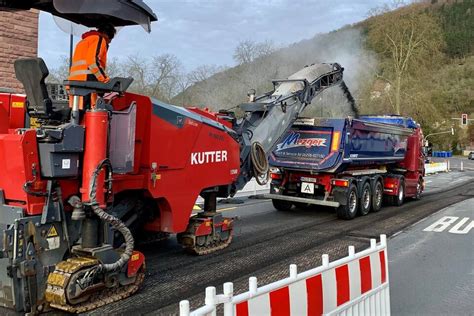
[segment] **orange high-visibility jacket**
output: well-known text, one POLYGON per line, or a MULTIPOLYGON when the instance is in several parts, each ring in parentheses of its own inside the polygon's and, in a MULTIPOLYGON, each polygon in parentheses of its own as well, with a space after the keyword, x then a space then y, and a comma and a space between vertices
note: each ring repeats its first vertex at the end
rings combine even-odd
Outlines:
POLYGON ((108 41, 106 35, 103 34, 96 31, 90 31, 83 34, 82 39, 76 46, 73 57, 70 73, 68 80, 84 81, 97 79, 100 82, 109 82, 109 77, 105 74, 108 45, 108 41))

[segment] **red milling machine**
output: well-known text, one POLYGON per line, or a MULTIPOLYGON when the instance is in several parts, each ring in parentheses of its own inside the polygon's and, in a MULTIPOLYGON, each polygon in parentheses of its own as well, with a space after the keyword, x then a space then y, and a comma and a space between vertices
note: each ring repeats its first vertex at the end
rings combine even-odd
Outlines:
MULTIPOLYGON (((317 94, 331 86, 344 85, 342 78, 343 68, 338 64, 320 64, 308 66, 286 79, 273 81, 274 90, 259 97, 249 94, 249 102, 238 106, 246 115, 238 120, 230 111, 211 112, 195 108, 181 108, 126 91, 133 78, 114 78, 108 83, 67 81, 73 103, 72 109, 67 103, 51 100, 44 82, 49 72, 42 58, 16 60, 15 67, 17 78, 23 83, 27 97, 25 108, 27 118, 36 119, 40 127, 16 126, 6 116, 12 109, 0 113, 0 122, 8 122, 9 126, 0 130, 0 226, 3 234, 3 245, 0 259, 1 305, 20 311, 36 313, 52 307, 71 312, 84 312, 133 294, 144 280, 144 255, 134 249, 135 239, 156 239, 170 233, 177 234, 178 240, 189 252, 202 255, 227 247, 232 239, 233 220, 216 213, 216 198, 231 196, 254 177, 265 182, 269 173, 267 156, 276 142, 317 94), (93 109, 79 110, 79 99, 92 93, 103 95, 93 109), (193 206, 198 196, 204 197, 204 210, 191 217, 193 206)), ((37 8, 91 27, 108 20, 118 26, 148 23, 157 18, 141 0, 118 0, 113 2, 123 9, 107 11, 100 1, 41 0, 24 2, 6 1, 1 3, 21 9, 37 8)))

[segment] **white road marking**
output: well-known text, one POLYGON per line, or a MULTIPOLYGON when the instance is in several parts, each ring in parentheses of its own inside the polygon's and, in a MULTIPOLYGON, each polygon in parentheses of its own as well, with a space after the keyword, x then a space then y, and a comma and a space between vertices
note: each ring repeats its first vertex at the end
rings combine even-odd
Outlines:
POLYGON ((458 219, 458 217, 452 216, 445 216, 443 217, 434 223, 423 230, 423 231, 434 232, 441 232, 443 231, 458 219))
MULTIPOLYGON (((428 232, 442 232, 446 230, 450 226, 456 222, 460 218, 455 216, 445 216, 440 219, 434 223, 422 230, 428 232)), ((464 217, 451 228, 448 232, 454 234, 468 234, 474 227, 474 220, 472 220, 468 217, 464 217), (469 223, 463 228, 461 228, 467 223, 469 223)))
POLYGON ((470 219, 471 218, 465 217, 457 223, 454 227, 449 230, 449 233, 458 234, 465 234, 469 233, 470 230, 474 228, 474 220, 471 221, 464 229, 460 230, 460 229, 464 224, 470 220, 470 219))

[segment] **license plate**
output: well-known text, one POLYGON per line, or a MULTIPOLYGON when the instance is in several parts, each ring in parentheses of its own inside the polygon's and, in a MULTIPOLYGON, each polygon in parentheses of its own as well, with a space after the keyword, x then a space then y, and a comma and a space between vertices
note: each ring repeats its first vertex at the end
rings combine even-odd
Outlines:
POLYGON ((303 193, 310 194, 314 194, 314 183, 302 182, 301 185, 301 192, 303 193))

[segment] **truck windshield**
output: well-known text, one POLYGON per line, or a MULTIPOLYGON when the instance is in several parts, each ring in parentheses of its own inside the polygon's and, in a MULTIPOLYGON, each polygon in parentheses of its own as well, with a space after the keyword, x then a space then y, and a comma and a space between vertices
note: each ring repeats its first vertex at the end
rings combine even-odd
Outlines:
POLYGON ((289 159, 308 160, 317 161, 325 158, 329 153, 331 149, 332 132, 332 128, 314 127, 312 126, 310 131, 307 127, 293 127, 282 139, 282 141, 277 144, 273 153, 276 157, 284 160, 289 159))

